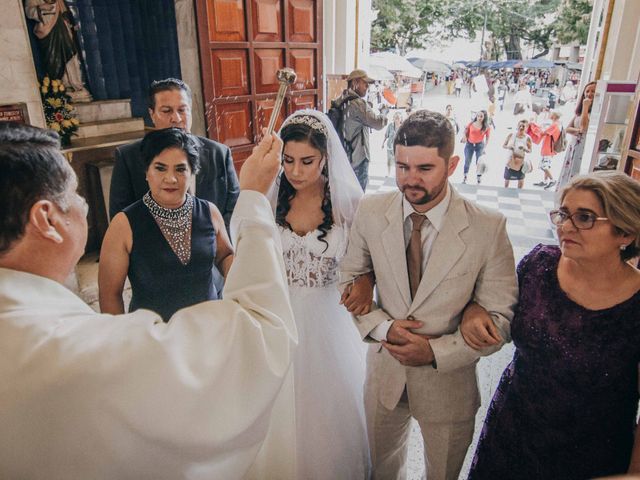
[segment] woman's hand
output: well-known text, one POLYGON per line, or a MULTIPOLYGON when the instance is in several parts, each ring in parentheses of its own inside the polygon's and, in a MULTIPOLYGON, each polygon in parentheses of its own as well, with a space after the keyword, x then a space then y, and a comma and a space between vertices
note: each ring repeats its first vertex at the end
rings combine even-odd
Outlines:
POLYGON ((370 312, 371 306, 373 299, 373 288, 375 284, 375 278, 372 272, 359 276, 353 283, 347 286, 343 292, 340 302, 342 304, 346 307, 348 311, 354 315, 364 315, 370 312))
POLYGON ((460 327, 461 333, 466 343, 472 348, 476 350, 500 344, 503 340, 496 327, 491 317, 485 309, 472 301, 465 309, 460 327))

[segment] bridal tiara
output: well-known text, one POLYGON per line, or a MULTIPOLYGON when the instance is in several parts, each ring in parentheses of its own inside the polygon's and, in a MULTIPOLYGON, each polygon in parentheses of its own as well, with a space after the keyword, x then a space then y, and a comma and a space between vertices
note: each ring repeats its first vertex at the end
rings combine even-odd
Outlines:
POLYGON ((286 121, 286 122, 283 126, 283 128, 289 125, 294 124, 302 124, 307 126, 322 133, 326 137, 328 137, 328 132, 327 128, 320 120, 313 116, 309 115, 298 115, 286 121))

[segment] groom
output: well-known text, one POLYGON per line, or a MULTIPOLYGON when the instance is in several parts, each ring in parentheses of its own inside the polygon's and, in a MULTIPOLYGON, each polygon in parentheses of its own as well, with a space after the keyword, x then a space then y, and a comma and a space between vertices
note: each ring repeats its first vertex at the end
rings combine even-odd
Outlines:
POLYGON ((407 441, 412 417, 420 423, 429 480, 457 479, 474 430, 474 419, 479 403, 475 366, 479 356, 495 352, 510 335, 510 322, 517 296, 517 289, 512 248, 507 236, 505 218, 499 213, 481 207, 459 195, 448 182, 460 159, 454 155, 454 132, 448 119, 439 113, 420 111, 408 117, 398 131, 394 143, 398 191, 368 196, 362 200, 352 226, 348 250, 341 266, 343 283, 350 282, 365 273, 373 271, 377 287, 377 303, 373 304, 370 313, 353 317, 364 341, 374 342, 368 350, 365 406, 375 479, 405 479, 406 473, 407 441), (459 329, 462 315, 487 315, 476 303, 489 313, 488 322, 498 345, 476 352, 465 344, 459 329))

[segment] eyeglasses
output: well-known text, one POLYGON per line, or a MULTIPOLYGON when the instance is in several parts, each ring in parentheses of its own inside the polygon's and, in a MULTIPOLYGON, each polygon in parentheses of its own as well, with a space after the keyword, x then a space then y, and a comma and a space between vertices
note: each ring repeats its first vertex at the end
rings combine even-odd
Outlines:
POLYGON ((576 212, 572 214, 558 210, 554 210, 549 213, 550 219, 553 224, 557 226, 562 226, 568 218, 577 230, 587 230, 593 228, 596 221, 603 221, 610 220, 606 217, 597 217, 594 213, 588 212, 576 212))

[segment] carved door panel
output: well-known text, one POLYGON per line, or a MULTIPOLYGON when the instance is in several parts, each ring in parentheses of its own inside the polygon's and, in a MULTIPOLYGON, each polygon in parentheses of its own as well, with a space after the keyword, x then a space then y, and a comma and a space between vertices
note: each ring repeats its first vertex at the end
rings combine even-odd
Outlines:
POLYGON ((238 171, 269 121, 279 85, 275 73, 283 67, 291 67, 297 72, 298 80, 288 91, 286 100, 276 123, 277 129, 291 112, 304 108, 315 108, 322 103, 322 0, 196 0, 201 61, 208 136, 231 147, 238 171))

